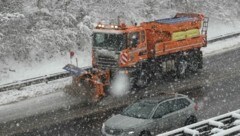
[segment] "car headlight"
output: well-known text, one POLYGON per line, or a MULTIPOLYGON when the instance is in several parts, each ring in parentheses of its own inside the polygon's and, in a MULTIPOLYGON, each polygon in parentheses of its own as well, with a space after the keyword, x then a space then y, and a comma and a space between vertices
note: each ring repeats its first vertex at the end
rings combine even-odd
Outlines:
POLYGON ((105 129, 105 124, 103 122, 102 126, 102 129, 105 129))
POLYGON ((132 135, 136 132, 134 130, 130 130, 126 133, 129 135, 132 135))

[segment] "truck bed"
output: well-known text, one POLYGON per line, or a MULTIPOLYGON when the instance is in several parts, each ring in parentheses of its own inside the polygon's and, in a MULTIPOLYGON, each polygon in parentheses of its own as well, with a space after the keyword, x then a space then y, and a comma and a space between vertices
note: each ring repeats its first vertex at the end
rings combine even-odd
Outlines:
POLYGON ((163 42, 155 45, 155 57, 157 57, 169 54, 176 53, 182 51, 186 51, 191 49, 204 47, 207 44, 204 41, 205 36, 201 35, 203 36, 200 36, 195 38, 191 38, 179 41, 176 42, 176 41, 163 42))
POLYGON ((161 24, 171 24, 180 23, 192 21, 196 21, 197 19, 198 18, 190 17, 176 17, 172 18, 168 18, 156 20, 154 21, 161 24))

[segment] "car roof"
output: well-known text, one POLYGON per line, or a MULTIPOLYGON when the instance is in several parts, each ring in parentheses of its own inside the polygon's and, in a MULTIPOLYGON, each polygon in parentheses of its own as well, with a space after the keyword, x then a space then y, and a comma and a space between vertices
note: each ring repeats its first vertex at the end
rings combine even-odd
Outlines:
POLYGON ((175 93, 171 94, 167 94, 163 93, 164 94, 159 95, 161 96, 153 97, 140 100, 144 102, 159 103, 163 101, 175 98, 188 98, 188 96, 180 94, 175 94, 177 93, 173 94, 175 93))

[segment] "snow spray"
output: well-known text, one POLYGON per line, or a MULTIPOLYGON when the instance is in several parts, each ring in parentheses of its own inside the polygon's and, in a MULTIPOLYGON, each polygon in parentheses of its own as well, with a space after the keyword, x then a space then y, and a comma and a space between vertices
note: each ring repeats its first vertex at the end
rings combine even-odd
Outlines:
POLYGON ((125 95, 129 92, 130 86, 129 78, 126 74, 122 72, 118 72, 115 76, 112 82, 111 88, 110 91, 111 95, 116 97, 120 97, 125 95))

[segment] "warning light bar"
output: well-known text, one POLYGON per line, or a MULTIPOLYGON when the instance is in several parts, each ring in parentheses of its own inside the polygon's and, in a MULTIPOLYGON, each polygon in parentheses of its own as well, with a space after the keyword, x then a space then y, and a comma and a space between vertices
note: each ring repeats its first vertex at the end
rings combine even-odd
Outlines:
POLYGON ((125 29, 126 27, 126 25, 124 24, 119 25, 115 25, 109 24, 111 25, 106 25, 99 23, 96 27, 96 29, 125 29))

